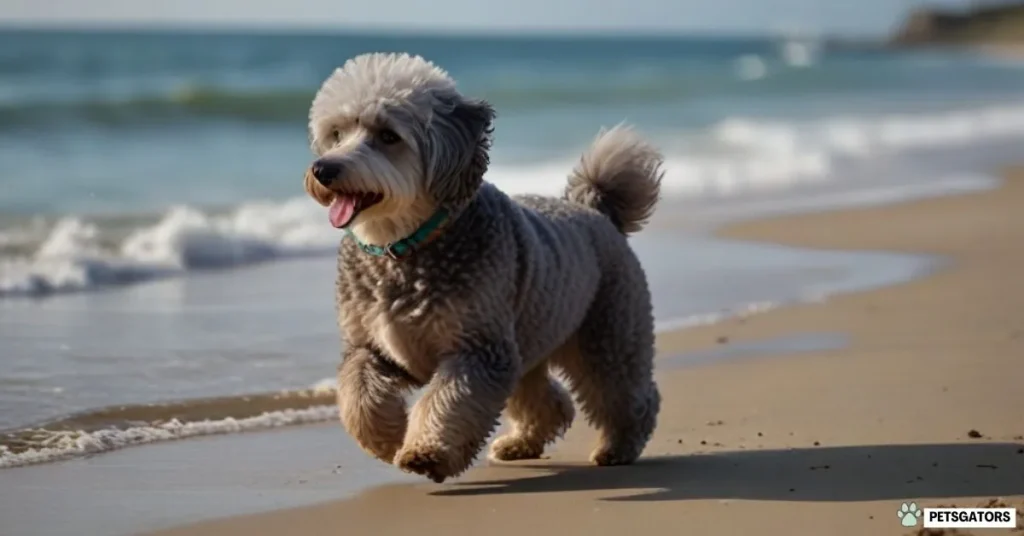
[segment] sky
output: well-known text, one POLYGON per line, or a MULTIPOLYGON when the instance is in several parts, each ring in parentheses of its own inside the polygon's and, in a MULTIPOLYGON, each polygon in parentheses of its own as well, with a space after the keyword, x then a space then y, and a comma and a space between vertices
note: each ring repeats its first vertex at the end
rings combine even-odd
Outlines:
POLYGON ((972 0, 535 0, 44 0, 0 0, 0 23, 59 25, 166 25, 261 26, 372 29, 487 32, 564 31, 617 31, 627 33, 772 33, 792 31, 838 34, 876 35, 891 31, 909 9, 922 4, 964 6, 972 0))

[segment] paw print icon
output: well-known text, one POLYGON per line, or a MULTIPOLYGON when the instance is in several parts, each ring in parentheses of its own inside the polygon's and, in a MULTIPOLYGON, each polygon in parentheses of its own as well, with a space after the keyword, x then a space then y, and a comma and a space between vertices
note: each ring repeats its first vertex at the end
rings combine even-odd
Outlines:
POLYGON ((920 517, 922 517, 923 513, 914 502, 909 504, 903 503, 897 513, 898 516, 901 520, 902 527, 912 527, 916 526, 920 517))

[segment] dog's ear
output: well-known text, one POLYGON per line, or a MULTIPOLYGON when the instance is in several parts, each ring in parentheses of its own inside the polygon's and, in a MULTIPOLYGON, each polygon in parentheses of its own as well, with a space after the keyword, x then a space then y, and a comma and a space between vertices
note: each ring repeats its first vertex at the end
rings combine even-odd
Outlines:
POLYGON ((483 176, 489 164, 489 152, 493 120, 496 113, 490 104, 482 100, 464 100, 459 96, 438 99, 426 133, 426 149, 423 153, 428 188, 437 203, 442 206, 459 206, 470 200, 482 184, 483 176))

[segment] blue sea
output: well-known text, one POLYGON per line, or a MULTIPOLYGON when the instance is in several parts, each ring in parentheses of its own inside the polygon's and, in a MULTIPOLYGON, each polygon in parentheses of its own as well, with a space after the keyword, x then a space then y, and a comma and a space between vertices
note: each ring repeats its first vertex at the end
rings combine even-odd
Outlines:
POLYGON ((420 54, 448 70, 464 93, 487 99, 498 109, 490 181, 509 192, 558 193, 579 153, 601 127, 631 121, 662 148, 667 157, 662 212, 673 225, 654 226, 633 241, 656 288, 656 311, 662 326, 678 325, 907 278, 927 269, 917 257, 814 252, 713 240, 705 232, 719 223, 782 211, 813 210, 990 187, 997 167, 1019 157, 1024 135, 1024 63, 965 51, 908 51, 835 46, 805 38, 716 38, 482 37, 169 31, 129 32, 0 30, 0 427, 14 427, 100 407, 304 387, 331 375, 339 355, 330 286, 338 234, 328 223, 323 209, 304 196, 300 182, 311 157, 306 129, 308 106, 320 83, 349 57, 374 50, 420 54))

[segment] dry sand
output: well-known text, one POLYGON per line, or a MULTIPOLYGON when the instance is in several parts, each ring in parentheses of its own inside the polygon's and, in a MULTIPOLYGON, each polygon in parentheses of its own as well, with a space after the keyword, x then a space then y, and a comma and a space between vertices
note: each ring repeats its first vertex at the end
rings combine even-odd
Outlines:
POLYGON ((976 45, 972 48, 991 57, 1017 61, 1024 60, 1024 43, 1016 42, 1007 42, 1005 43, 996 43, 976 45))
POLYGON ((998 496, 1024 513, 1024 224, 1024 171, 1017 169, 997 191, 876 208, 784 217, 732 226, 721 233, 732 238, 781 242, 804 247, 906 251, 940 255, 949 261, 935 274, 907 284, 660 336, 659 349, 665 355, 808 334, 848 334, 848 347, 781 357, 740 359, 692 368, 662 367, 659 378, 664 400, 659 428, 642 462, 630 467, 592 468, 584 464, 593 436, 581 420, 547 460, 477 468, 461 479, 441 486, 428 483, 385 486, 341 502, 212 522, 161 532, 166 535, 399 534, 629 534, 767 534, 892 535, 916 533, 901 526, 896 513, 902 502, 914 500, 921 506, 982 504, 998 496))

